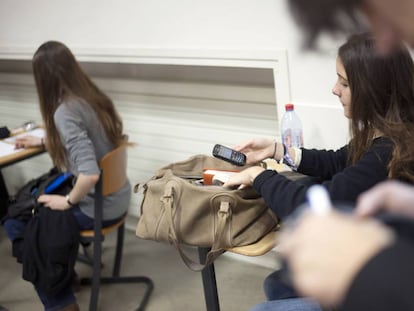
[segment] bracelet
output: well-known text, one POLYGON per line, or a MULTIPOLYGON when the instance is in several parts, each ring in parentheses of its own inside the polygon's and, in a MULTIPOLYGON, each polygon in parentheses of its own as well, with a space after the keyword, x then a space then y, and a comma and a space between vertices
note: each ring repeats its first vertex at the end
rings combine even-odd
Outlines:
POLYGON ((74 204, 70 201, 70 197, 68 193, 65 197, 66 199, 67 204, 71 207, 72 207, 76 204, 74 204))
POLYGON ((282 160, 282 164, 283 163, 287 165, 292 168, 292 170, 296 171, 297 169, 297 168, 294 161, 293 160, 290 156, 288 150, 288 149, 284 143, 283 145, 284 151, 284 155, 282 160))

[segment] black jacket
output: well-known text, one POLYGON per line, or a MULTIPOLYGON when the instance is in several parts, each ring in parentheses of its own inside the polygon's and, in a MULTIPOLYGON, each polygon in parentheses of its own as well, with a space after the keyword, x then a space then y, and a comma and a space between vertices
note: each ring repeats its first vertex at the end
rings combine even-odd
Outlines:
POLYGON ((28 281, 32 282, 36 287, 41 289, 48 295, 53 296, 59 293, 63 289, 70 285, 74 275, 74 267, 77 257, 79 242, 79 229, 77 221, 70 210, 60 211, 52 210, 45 207, 41 207, 38 212, 28 223, 25 230, 23 240, 20 242, 22 246, 21 260, 23 264, 23 278, 28 281))

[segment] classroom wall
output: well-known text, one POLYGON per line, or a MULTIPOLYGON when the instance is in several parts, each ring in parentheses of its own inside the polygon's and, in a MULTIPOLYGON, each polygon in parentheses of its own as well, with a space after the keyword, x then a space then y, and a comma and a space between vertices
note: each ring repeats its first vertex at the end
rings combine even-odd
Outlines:
MULTIPOLYGON (((146 74, 135 75, 127 74, 123 68, 132 66, 101 65, 81 63, 97 85, 112 98, 124 122, 124 131, 129 137, 129 141, 138 144, 128 149, 128 175, 133 185, 142 184, 151 178, 157 169, 170 163, 183 160, 195 154, 210 154, 214 144, 218 142, 229 146, 252 136, 272 136, 277 131, 276 124, 275 95, 272 84, 265 82, 272 79, 272 73, 267 70, 243 69, 248 77, 255 76, 255 84, 246 79, 237 78, 239 71, 231 68, 209 68, 214 71, 219 70, 222 74, 220 83, 209 81, 210 74, 203 69, 192 68, 191 81, 186 79, 187 67, 175 67, 162 70, 162 80, 155 68, 139 68, 146 74), (168 72, 169 80, 164 79, 168 72), (106 74, 109 69, 112 75, 106 74)), ((33 77, 28 72, 30 68, 28 61, 23 67, 0 61, 0 103, 3 121, 11 128, 18 127, 23 121, 32 120, 41 123, 33 77), (15 68, 19 67, 20 73, 6 72, 10 67, 15 68)), ((23 183, 49 169, 53 165, 46 154, 3 169, 7 185, 11 194, 15 193, 23 183)), ((130 215, 139 215, 139 208, 142 197, 141 191, 132 196, 130 215)))
MULTIPOLYGON (((304 52, 301 48, 301 35, 293 22, 284 0, 215 0, 205 1, 183 0, 87 0, 41 0, 29 1, 1 0, 0 7, 0 94, 1 123, 13 127, 29 119, 40 121, 35 90, 30 71, 30 59, 38 46, 46 40, 59 40, 68 45, 93 79, 114 101, 125 123, 125 130, 138 146, 129 150, 128 174, 133 184, 145 182, 157 168, 173 161, 181 160, 195 153, 209 153, 215 142, 232 145, 250 137, 265 136, 279 137, 279 123, 285 102, 293 102, 304 126, 305 147, 338 148, 347 142, 347 124, 338 100, 330 92, 336 78, 335 57, 338 41, 323 37, 323 54, 304 52)), ((51 165, 49 157, 44 155, 3 170, 12 193, 26 180, 41 173, 51 165)), ((140 194, 134 194, 129 215, 139 215, 140 194)), ((264 264, 261 258, 263 265, 273 266, 275 258, 271 257, 264 264)))
POLYGON ((4 0, 0 2, 0 26, 4 31, 0 32, 0 58, 29 58, 37 46, 46 40, 53 39, 65 42, 76 52, 94 54, 132 50, 150 51, 166 56, 162 53, 187 54, 191 52, 193 57, 209 55, 226 55, 231 51, 252 55, 281 50, 286 51, 289 86, 287 91, 291 101, 295 103, 303 121, 305 129, 305 145, 314 147, 338 147, 344 144, 347 138, 347 124, 342 114, 342 108, 335 97, 331 94, 331 88, 335 80, 335 55, 338 42, 324 38, 324 54, 305 53, 300 49, 301 37, 286 6, 286 0, 262 0, 258 2, 247 0, 219 0, 203 1, 181 0, 116 0, 101 1, 97 0, 82 1, 46 0, 26 1, 4 0))

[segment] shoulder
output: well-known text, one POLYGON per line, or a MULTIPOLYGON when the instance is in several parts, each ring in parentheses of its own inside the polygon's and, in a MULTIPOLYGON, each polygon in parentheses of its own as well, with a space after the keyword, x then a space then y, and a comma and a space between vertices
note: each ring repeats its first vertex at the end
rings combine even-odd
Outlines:
POLYGON ((61 103, 56 110, 54 116, 55 121, 59 121, 76 118, 80 118, 90 111, 92 109, 89 104, 82 99, 80 98, 73 98, 66 100, 61 103))

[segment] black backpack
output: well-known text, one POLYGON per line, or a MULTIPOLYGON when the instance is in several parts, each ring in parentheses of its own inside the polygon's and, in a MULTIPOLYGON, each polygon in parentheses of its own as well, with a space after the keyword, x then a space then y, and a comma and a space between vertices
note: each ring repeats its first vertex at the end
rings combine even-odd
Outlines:
POLYGON ((60 194, 64 195, 70 192, 73 185, 73 174, 61 172, 55 167, 44 174, 26 183, 16 194, 14 198, 10 201, 8 205, 6 218, 22 218, 31 217, 32 213, 34 213, 38 207, 37 198, 42 194, 60 194))

